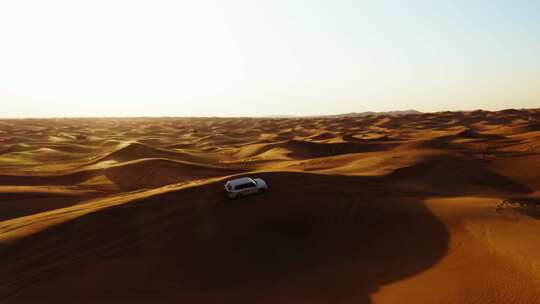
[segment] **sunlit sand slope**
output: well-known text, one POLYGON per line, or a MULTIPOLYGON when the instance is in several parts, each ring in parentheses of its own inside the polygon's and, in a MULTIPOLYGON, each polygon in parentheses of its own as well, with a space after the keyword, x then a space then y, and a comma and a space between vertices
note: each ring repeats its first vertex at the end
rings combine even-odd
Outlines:
POLYGON ((0 120, 0 303, 453 303, 540 303, 540 220, 540 110, 509 110, 498 112, 448 112, 394 116, 270 119, 232 118, 157 118, 0 120), (223 192, 224 181, 235 176, 262 177, 271 188, 265 194, 233 200, 226 199, 223 192))

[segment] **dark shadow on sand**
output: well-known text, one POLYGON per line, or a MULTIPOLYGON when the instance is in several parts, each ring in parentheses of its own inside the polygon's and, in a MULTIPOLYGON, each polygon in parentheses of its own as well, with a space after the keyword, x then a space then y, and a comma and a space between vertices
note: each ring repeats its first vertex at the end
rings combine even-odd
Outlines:
POLYGON ((10 266, 0 268, 1 298, 4 303, 19 303, 30 300, 40 285, 47 287, 42 299, 46 302, 59 302, 82 298, 88 302, 105 301, 151 302, 170 303, 186 302, 193 303, 273 303, 285 297, 295 303, 304 299, 316 304, 352 300, 356 303, 370 303, 370 296, 382 285, 398 281, 430 268, 446 254, 449 238, 445 227, 423 204, 423 196, 404 192, 393 187, 386 178, 333 176, 301 173, 275 172, 260 174, 271 186, 271 190, 263 195, 246 197, 238 204, 224 203, 220 182, 165 194, 92 213, 38 233, 3 248, 0 258, 10 266), (62 283, 69 274, 69 289, 62 283))

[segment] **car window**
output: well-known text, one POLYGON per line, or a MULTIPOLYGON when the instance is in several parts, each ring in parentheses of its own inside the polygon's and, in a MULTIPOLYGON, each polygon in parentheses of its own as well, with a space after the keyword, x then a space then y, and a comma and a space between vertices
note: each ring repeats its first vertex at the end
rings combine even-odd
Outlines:
POLYGON ((235 190, 240 190, 254 187, 256 186, 255 183, 246 183, 238 185, 235 188, 235 190))

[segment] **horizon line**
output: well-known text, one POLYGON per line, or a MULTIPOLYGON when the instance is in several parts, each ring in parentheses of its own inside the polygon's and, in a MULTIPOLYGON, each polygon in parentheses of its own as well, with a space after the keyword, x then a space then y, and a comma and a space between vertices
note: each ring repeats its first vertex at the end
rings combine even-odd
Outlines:
POLYGON ((387 114, 400 115, 430 114, 452 112, 452 113, 467 112, 476 112, 480 111, 485 112, 499 112, 511 110, 523 111, 540 110, 540 106, 535 108, 506 108, 498 110, 487 110, 480 108, 472 110, 445 110, 424 112, 412 109, 404 110, 376 111, 348 112, 344 113, 332 114, 304 115, 281 114, 259 115, 252 115, 224 116, 215 115, 205 116, 184 116, 180 115, 176 116, 158 115, 122 116, 50 116, 38 117, 34 116, 18 117, 0 117, 0 120, 41 119, 105 119, 107 118, 112 119, 143 118, 250 118, 259 119, 263 118, 272 119, 283 119, 306 118, 321 118, 328 117, 328 118, 351 115, 383 115, 387 114), (407 112, 416 112, 414 113, 405 113, 407 112))

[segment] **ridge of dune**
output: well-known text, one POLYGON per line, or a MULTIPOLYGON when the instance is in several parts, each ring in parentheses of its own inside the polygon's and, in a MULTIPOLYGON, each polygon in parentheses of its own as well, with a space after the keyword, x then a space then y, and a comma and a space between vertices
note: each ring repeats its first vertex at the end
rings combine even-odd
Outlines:
POLYGON ((152 187, 158 187, 169 184, 198 179, 219 176, 223 176, 240 173, 246 170, 221 167, 210 165, 193 163, 160 158, 143 158, 110 166, 103 169, 103 174, 122 189, 129 190, 152 187))
MULTIPOLYGON (((366 300, 382 285, 393 282, 434 264, 446 251, 447 232, 415 196, 407 198, 399 186, 393 186, 393 180, 382 177, 334 176, 296 172, 258 172, 254 175, 262 177, 281 190, 250 198, 243 205, 228 203, 221 193, 222 177, 196 184, 176 185, 101 200, 0 223, 0 235, 11 242, 0 255, 5 259, 14 254, 28 256, 18 263, 0 269, 14 280, 9 283, 0 281, 2 294, 12 299, 29 299, 33 294, 50 299, 70 299, 84 290, 77 289, 61 292, 58 287, 84 285, 91 286, 89 302, 105 295, 100 292, 112 292, 132 301, 148 300, 131 296, 121 291, 129 286, 130 293, 145 290, 147 279, 158 273, 169 281, 180 283, 184 286, 186 300, 215 301, 200 295, 201 289, 219 297, 221 281, 227 278, 229 288, 239 286, 256 288, 270 284, 275 293, 285 293, 296 299, 319 295, 312 286, 325 286, 337 294, 350 294, 350 285, 327 285, 330 278, 346 277, 351 279, 368 276, 371 283, 354 292, 357 298, 366 300), (36 284, 33 280, 49 273, 58 273, 55 279, 36 284), (109 280, 117 280, 126 275, 131 276, 125 283, 110 285, 109 280), (371 244, 370 253, 359 250, 366 242, 371 244), (37 263, 38 259, 45 267, 31 269, 27 265, 37 263), (104 271, 114 274, 106 280, 100 274, 104 271), (70 273, 83 272, 84 277, 61 274, 70 273), (388 247, 387 238, 393 238, 392 246, 388 247), (212 279, 201 274, 213 272, 212 279), (190 250, 185 251, 185 243, 191 244, 190 250), (304 256, 308 251, 312 257, 306 260, 304 256), (43 252, 37 256, 25 252, 43 252), (283 284, 277 283, 292 274, 283 284), (117 264, 119 257, 127 262, 117 264), (148 265, 141 270, 135 265, 148 265), (185 273, 170 270, 181 268, 185 273), (380 271, 383 266, 392 271, 380 271), (322 268, 320 258, 326 261, 322 268), (26 289, 24 295, 17 292, 26 289), (213 255, 218 249, 219 256, 213 255)), ((152 292, 167 296, 175 293, 173 286, 156 284, 152 292)), ((242 293, 231 296, 240 301, 251 301, 255 295, 242 293)))
POLYGON ((470 128, 465 128, 464 130, 456 134, 456 137, 461 138, 482 139, 500 139, 505 138, 505 136, 497 134, 488 134, 482 133, 470 128))
POLYGON ((431 303, 538 303, 540 286, 540 254, 535 241, 540 231, 540 109, 501 110, 334 117, 256 118, 85 118, 0 120, 0 302, 10 304, 42 302, 59 303, 284 303, 358 303, 362 304, 431 303), (233 200, 224 198, 224 180, 246 176, 263 178, 270 186, 266 193, 233 200))
POLYGON ((21 152, 28 151, 33 149, 35 148, 27 144, 16 143, 16 144, 7 145, 1 150, 1 154, 8 153, 17 152, 21 152))
MULTIPOLYGON (((145 290, 148 279, 159 273, 161 277, 151 285, 165 299, 175 293, 176 287, 158 283, 164 279, 184 286, 185 296, 176 299, 204 301, 200 296, 201 291, 221 293, 220 285, 257 288, 270 284, 277 293, 287 293, 296 300, 306 296, 318 296, 312 290, 313 285, 322 287, 326 285, 333 293, 352 292, 352 286, 327 285, 328 279, 344 275, 357 278, 368 276, 372 282, 355 291, 360 299, 367 299, 379 284, 392 281, 430 266, 445 251, 445 229, 435 221, 419 201, 409 198, 406 204, 398 198, 399 194, 382 186, 377 178, 335 177, 318 174, 278 172, 256 173, 283 190, 252 198, 240 205, 228 203, 221 193, 222 183, 214 181, 190 186, 177 186, 131 194, 117 199, 101 200, 0 223, 4 246, 0 258, 9 259, 16 254, 22 257, 18 262, 0 267, 0 278, 11 277, 9 282, 0 280, 0 294, 8 299, 23 300, 38 296, 50 300, 69 299, 82 291, 91 297, 85 299, 90 302, 110 292, 121 295, 135 302, 148 299, 138 295, 145 290), (373 252, 361 254, 358 246, 370 242, 373 252), (85 292, 77 288, 66 290, 64 286, 81 286, 82 280, 88 288, 85 292), (56 273, 55 278, 37 283, 36 279, 56 273), (423 246, 413 234, 433 241, 423 246), (334 189, 341 189, 342 199, 333 200, 334 189), (390 247, 380 235, 393 238, 396 242, 390 247), (392 271, 379 271, 377 265, 391 265, 392 271), (382 218, 392 218, 393 225, 380 225, 382 218), (380 202, 382 193, 394 193, 380 202), (37 268, 28 267, 36 262, 44 266, 37 268), (61 275, 67 271, 84 275, 61 275), (126 294, 122 291, 127 285, 132 292, 126 294), (110 275, 104 277, 99 274, 106 269, 110 275), (125 259, 126 263, 114 263, 118 258, 125 259), (363 187, 349 187, 363 181, 363 187), (117 281, 121 273, 128 280, 117 281), (357 203, 348 202, 347 198, 356 199, 357 203), (306 279, 314 283, 303 285, 306 279), (183 274, 173 269, 184 269, 183 274), (419 247, 409 246, 411 241, 419 247), (188 251, 183 244, 190 244, 188 251)), ((254 299, 252 294, 242 293, 233 297, 247 302, 254 299)))
POLYGON ((495 173, 485 166, 480 163, 470 160, 449 156, 444 156, 438 158, 423 162, 418 163, 411 166, 396 169, 390 176, 408 187, 419 187, 419 189, 437 189, 439 193, 483 193, 479 188, 489 188, 493 191, 511 192, 518 193, 530 193, 534 191, 527 186, 514 181, 507 177, 495 173))
POLYGON ((196 161, 198 158, 190 154, 177 151, 172 151, 151 147, 150 146, 135 142, 131 143, 125 144, 120 144, 120 147, 114 151, 96 159, 91 163, 97 163, 102 161, 113 160, 121 162, 131 161, 144 158, 167 158, 177 160, 196 161))
POLYGON ((537 119, 536 121, 530 122, 525 123, 519 126, 512 128, 512 131, 515 133, 520 133, 535 132, 540 131, 540 123, 537 119))
POLYGON ((42 212, 66 207, 100 196, 101 192, 90 190, 77 190, 73 189, 56 187, 30 186, 0 186, 0 222, 6 220, 38 213, 42 212))
POLYGON ((510 212, 497 212, 495 206, 501 201, 496 198, 459 196, 455 197, 431 198, 424 203, 443 223, 450 233, 449 250, 445 256, 438 264, 424 272, 399 282, 384 286, 372 297, 373 303, 399 303, 403 298, 412 303, 536 303, 540 297, 538 288, 539 280, 537 265, 539 261, 537 237, 540 222, 530 217, 517 215, 510 212), (425 290, 426 286, 438 286, 431 291, 425 290))
POLYGON ((115 184, 123 190, 133 190, 139 188, 156 187, 188 180, 228 175, 246 171, 241 169, 228 168, 211 165, 194 163, 160 158, 145 158, 119 163, 109 163, 109 161, 102 161, 104 165, 92 166, 63 174, 53 175, 44 174, 34 175, 0 175, 0 185, 75 185, 100 175, 104 175, 115 184))
POLYGON ((0 185, 70 185, 78 183, 91 178, 99 174, 99 170, 93 169, 91 170, 80 170, 69 173, 52 175, 47 174, 31 175, 6 175, 4 174, 0 175, 0 185))
POLYGON ((298 159, 315 158, 328 156, 364 152, 368 152, 386 149, 395 145, 393 144, 380 143, 378 144, 366 144, 345 142, 341 143, 324 143, 300 140, 288 140, 282 142, 272 143, 253 144, 241 147, 234 152, 235 158, 247 158, 256 156, 274 149, 286 150, 285 155, 292 159, 298 159))

